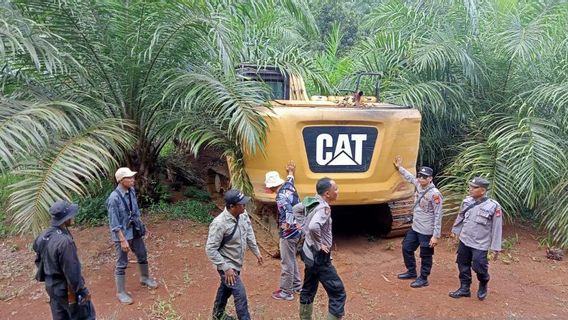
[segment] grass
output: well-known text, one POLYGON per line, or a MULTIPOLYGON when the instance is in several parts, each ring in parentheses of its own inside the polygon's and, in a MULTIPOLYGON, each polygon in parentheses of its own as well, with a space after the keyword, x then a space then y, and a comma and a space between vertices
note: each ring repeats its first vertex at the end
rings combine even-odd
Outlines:
POLYGON ((8 198, 8 193, 7 188, 8 186, 20 181, 22 178, 7 174, 3 175, 0 175, 0 237, 4 237, 12 234, 16 231, 9 223, 9 219, 8 215, 6 211, 6 207, 8 198))
POLYGON ((213 217, 208 213, 215 208, 215 205, 211 203, 206 203, 194 200, 187 200, 171 204, 163 203, 153 205, 146 209, 151 214, 164 216, 168 219, 189 219, 196 222, 207 224, 211 222, 213 217))
POLYGON ((151 307, 150 314, 150 319, 171 320, 178 320, 183 319, 177 312, 173 306, 173 298, 171 297, 166 300, 162 299, 159 296, 155 301, 151 307))

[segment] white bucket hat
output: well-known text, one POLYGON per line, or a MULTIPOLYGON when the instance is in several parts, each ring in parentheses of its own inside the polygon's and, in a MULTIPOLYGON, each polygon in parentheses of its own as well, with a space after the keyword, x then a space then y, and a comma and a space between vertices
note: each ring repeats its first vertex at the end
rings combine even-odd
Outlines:
POLYGON ((116 181, 119 182, 123 179, 125 178, 134 176, 137 172, 132 171, 128 168, 126 167, 122 167, 118 169, 115 174, 116 181))
POLYGON ((267 188, 277 187, 278 186, 282 185, 285 181, 281 179, 277 171, 270 171, 266 173, 265 178, 265 184, 267 188))

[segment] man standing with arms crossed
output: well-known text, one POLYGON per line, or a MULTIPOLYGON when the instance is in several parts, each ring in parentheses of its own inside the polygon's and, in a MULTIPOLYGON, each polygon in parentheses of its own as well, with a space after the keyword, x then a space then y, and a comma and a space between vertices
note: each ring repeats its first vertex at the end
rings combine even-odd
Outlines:
POLYGON ((312 317, 314 300, 320 281, 328 295, 329 300, 328 305, 328 320, 341 319, 345 313, 344 309, 347 296, 345 290, 343 283, 331 262, 332 234, 332 223, 330 203, 336 200, 338 195, 338 188, 336 182, 329 178, 325 177, 318 180, 316 187, 317 194, 315 198, 319 203, 307 217, 304 226, 308 226, 305 232, 305 241, 302 250, 302 258, 305 264, 304 280, 300 296, 300 320, 310 320, 312 317))
POLYGON ((479 283, 477 295, 479 300, 484 300, 487 296, 487 285, 489 280, 487 252, 490 248, 494 253, 494 260, 496 260, 501 249, 502 241, 502 210, 500 204, 496 201, 487 197, 486 193, 490 183, 487 179, 476 177, 469 182, 469 196, 464 199, 461 205, 460 210, 452 229, 452 236, 459 236, 459 244, 456 262, 459 270, 460 287, 457 291, 450 292, 449 296, 453 298, 471 297, 470 288, 472 280, 471 268, 476 272, 479 283))
POLYGON ((273 298, 279 300, 293 300, 293 293, 301 291, 301 283, 298 266, 296 259, 296 251, 301 235, 301 231, 296 224, 292 207, 300 202, 299 196, 294 185, 294 175, 296 166, 294 161, 289 161, 286 166, 286 170, 288 174, 286 181, 282 180, 277 171, 271 171, 266 173, 265 186, 276 193, 276 200, 278 216, 279 232, 280 237, 279 246, 281 261, 281 267, 280 288, 271 294, 273 298))
POLYGON ((418 278, 410 284, 412 288, 419 288, 429 286, 428 277, 430 274, 433 262, 434 248, 437 244, 441 234, 442 208, 442 195, 432 182, 433 169, 426 167, 420 167, 415 177, 402 166, 402 158, 398 155, 395 159, 394 164, 404 179, 412 183, 416 187, 415 203, 412 211, 413 217, 412 227, 406 234, 402 244, 402 253, 407 271, 398 275, 398 279, 411 279, 418 278), (418 247, 420 247, 421 267, 420 276, 417 278, 415 252, 418 247))

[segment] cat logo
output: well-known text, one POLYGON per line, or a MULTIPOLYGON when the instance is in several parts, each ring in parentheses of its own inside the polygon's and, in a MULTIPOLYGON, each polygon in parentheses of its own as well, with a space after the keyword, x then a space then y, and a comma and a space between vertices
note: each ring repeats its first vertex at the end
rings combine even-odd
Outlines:
POLYGON ((308 127, 304 128, 303 133, 304 142, 310 167, 313 172, 364 172, 368 170, 372 157, 378 133, 377 128, 371 127, 325 126, 327 127, 308 127))

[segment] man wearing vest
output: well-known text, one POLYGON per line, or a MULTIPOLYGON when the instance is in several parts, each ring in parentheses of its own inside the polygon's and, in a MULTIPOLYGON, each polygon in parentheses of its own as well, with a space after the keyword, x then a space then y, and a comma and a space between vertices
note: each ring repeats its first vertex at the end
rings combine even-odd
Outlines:
POLYGON ((118 184, 116 188, 109 196, 106 203, 111 234, 111 238, 115 245, 117 259, 115 273, 115 280, 118 300, 123 304, 132 304, 133 300, 128 294, 125 289, 125 273, 128 263, 128 253, 131 249, 136 256, 140 275, 140 284, 151 289, 157 288, 157 282, 149 276, 149 267, 147 259, 147 252, 144 241, 145 227, 140 218, 140 213, 134 188, 134 176, 136 173, 125 167, 117 169, 115 174, 115 178, 118 184))
POLYGON ((249 312, 245 287, 240 276, 245 254, 248 246, 257 258, 258 264, 262 265, 263 259, 256 242, 250 219, 244 207, 250 198, 237 189, 231 189, 224 194, 225 208, 210 224, 206 248, 206 254, 217 270, 220 276, 220 285, 217 292, 213 308, 213 320, 228 320, 234 318, 225 314, 225 308, 229 298, 233 295, 238 320, 247 320, 251 319, 249 312))
POLYGON ((487 286, 489 279, 487 254, 489 249, 493 251, 495 260, 501 250, 502 234, 502 210, 500 204, 496 201, 487 197, 486 193, 490 183, 487 179, 476 177, 469 182, 469 196, 464 199, 461 205, 460 210, 452 229, 452 234, 459 237, 459 244, 456 262, 459 270, 460 287, 457 291, 450 292, 449 296, 453 298, 471 297, 470 288, 472 280, 471 268, 476 272, 479 283, 477 295, 479 300, 484 300, 487 296, 487 286))
POLYGON ((413 288, 419 288, 429 286, 428 277, 430 274, 433 262, 434 248, 437 244, 441 234, 442 208, 442 195, 432 182, 433 169, 426 167, 420 167, 415 177, 402 166, 402 158, 398 155, 393 163, 403 177, 414 185, 416 189, 415 202, 412 212, 413 216, 412 228, 406 233, 402 243, 402 253, 407 271, 398 275, 398 279, 416 279, 409 285, 413 288), (420 271, 420 275, 417 279, 415 252, 420 246, 421 267, 420 271))

